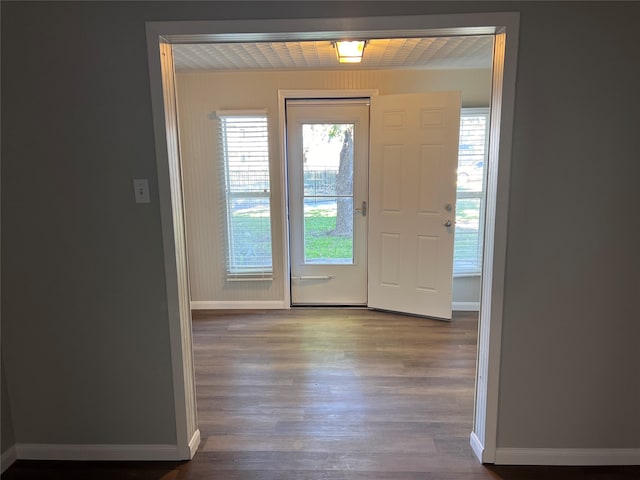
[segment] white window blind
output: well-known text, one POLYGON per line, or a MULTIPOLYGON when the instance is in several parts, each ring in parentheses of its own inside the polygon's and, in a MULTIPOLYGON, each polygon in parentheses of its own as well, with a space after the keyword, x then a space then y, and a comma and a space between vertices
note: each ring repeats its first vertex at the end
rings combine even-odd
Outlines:
POLYGON ((268 131, 266 112, 216 112, 219 123, 220 153, 222 172, 225 207, 222 213, 226 227, 226 259, 228 280, 272 279, 272 255, 268 131))
POLYGON ((462 109, 460 131, 459 148, 455 238, 454 245, 454 276, 477 275, 481 273, 482 262, 484 213, 485 184, 488 143, 489 108, 479 108, 477 109, 462 109))

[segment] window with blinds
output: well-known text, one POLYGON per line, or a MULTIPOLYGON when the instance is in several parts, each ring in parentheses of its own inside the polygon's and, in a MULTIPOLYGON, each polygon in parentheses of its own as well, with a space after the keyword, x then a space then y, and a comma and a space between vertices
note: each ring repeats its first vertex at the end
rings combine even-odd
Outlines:
POLYGON ((225 206, 223 213, 226 237, 226 248, 227 280, 259 280, 272 278, 272 250, 268 137, 267 117, 265 112, 237 112, 216 112, 219 123, 220 152, 225 206))
POLYGON ((484 207, 485 180, 488 146, 489 109, 484 107, 479 109, 462 109, 461 116, 457 178, 457 190, 456 219, 454 249, 454 276, 477 275, 481 274, 483 243, 484 207))

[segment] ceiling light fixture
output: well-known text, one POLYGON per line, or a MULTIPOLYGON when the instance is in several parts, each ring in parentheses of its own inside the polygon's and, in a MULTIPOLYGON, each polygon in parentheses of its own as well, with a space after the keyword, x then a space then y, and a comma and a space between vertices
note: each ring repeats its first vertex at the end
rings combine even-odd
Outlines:
POLYGON ((367 42, 365 41, 336 41, 332 43, 336 50, 338 61, 341 63, 360 63, 362 59, 364 49, 367 42))

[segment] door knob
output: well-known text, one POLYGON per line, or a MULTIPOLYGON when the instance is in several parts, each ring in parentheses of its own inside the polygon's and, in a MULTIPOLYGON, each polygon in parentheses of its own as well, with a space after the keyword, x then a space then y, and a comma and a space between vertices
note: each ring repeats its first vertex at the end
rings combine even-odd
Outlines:
POLYGON ((443 225, 446 227, 451 227, 452 225, 452 223, 450 219, 447 219, 444 223, 443 225))

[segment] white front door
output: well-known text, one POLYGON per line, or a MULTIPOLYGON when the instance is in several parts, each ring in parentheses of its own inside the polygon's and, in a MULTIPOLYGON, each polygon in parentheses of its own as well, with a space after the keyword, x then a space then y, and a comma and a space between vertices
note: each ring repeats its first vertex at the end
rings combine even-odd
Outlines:
POLYGON ((369 101, 353 99, 341 100, 288 100, 286 104, 287 156, 291 281, 291 305, 367 305, 367 229, 369 118, 369 101))
POLYGON ((368 302, 369 307, 447 319, 451 319, 451 302, 456 186, 460 105, 460 96, 458 92, 378 96, 371 99, 371 135, 368 302))

